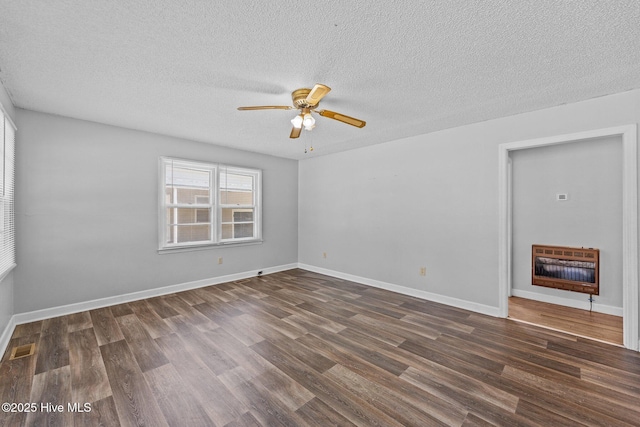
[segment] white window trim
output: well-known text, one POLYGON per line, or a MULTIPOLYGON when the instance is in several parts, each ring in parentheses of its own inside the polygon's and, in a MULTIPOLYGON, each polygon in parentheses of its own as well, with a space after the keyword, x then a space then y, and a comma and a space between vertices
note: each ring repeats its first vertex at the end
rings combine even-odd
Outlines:
POLYGON ((15 185, 15 163, 16 129, 15 125, 4 109, 0 103, 0 120, 2 123, 0 134, 0 143, 2 147, 0 161, 2 164, 0 168, 1 179, 0 186, 0 203, 4 207, 0 212, 2 214, 0 236, 0 281, 3 280, 16 265, 15 248, 15 199, 14 195, 15 185))
POLYGON ((262 204, 262 171, 258 169, 232 166, 216 163, 210 163, 163 156, 159 158, 158 213, 158 253, 164 253, 206 249, 211 247, 232 246, 262 243, 262 214, 261 210, 262 204), (171 162, 175 165, 211 171, 210 194, 210 204, 169 204, 177 209, 181 207, 211 209, 211 214, 209 223, 211 232, 210 240, 204 241, 175 243, 167 244, 166 212, 167 204, 165 200, 166 170, 165 165, 171 162), (224 172, 252 175, 254 179, 254 205, 223 204, 219 203, 220 185, 220 174, 224 172), (254 209, 254 237, 240 238, 222 239, 222 208, 231 208, 242 209, 254 209))

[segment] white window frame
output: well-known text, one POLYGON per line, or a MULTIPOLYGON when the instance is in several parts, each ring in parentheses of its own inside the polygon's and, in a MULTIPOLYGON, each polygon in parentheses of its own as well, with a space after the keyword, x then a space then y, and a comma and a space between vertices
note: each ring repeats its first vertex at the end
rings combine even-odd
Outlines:
POLYGON ((15 220, 14 209, 15 143, 16 129, 15 125, 6 112, 0 103, 0 120, 3 124, 0 127, 0 144, 1 148, 0 159, 0 261, 0 280, 3 280, 6 275, 16 266, 15 249, 15 220))
MULTIPOLYGON (((262 171, 258 169, 248 168, 167 157, 159 157, 159 198, 158 231, 159 240, 158 245, 158 252, 204 249, 209 247, 226 245, 253 244, 262 242, 261 209, 262 171), (168 203, 165 197, 166 179, 166 166, 171 165, 210 172, 209 197, 209 203, 186 204, 168 203), (210 209, 211 214, 209 219, 210 235, 208 240, 204 240, 189 242, 168 242, 167 210, 171 208, 177 209, 181 208, 210 209), (231 204, 221 204, 219 199, 221 182, 220 175, 225 172, 230 173, 248 175, 253 178, 253 203, 249 205, 231 204), (222 208, 253 209, 254 214, 253 229, 253 237, 222 239, 222 208)), ((197 215, 196 210, 193 215, 197 215)))

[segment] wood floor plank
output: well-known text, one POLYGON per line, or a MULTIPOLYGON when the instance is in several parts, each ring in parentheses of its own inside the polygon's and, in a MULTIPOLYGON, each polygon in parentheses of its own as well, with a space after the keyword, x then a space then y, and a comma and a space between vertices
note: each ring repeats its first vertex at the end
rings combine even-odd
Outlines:
POLYGON ((101 346, 110 343, 125 339, 109 307, 91 310, 90 313, 95 334, 99 345, 101 346))
POLYGON ((110 307, 112 313, 114 317, 119 317, 121 316, 133 314, 133 311, 131 307, 128 303, 122 303, 124 304, 120 304, 113 306, 110 307))
POLYGON ((399 347, 433 361, 453 369, 460 369, 464 366, 476 366, 493 373, 500 374, 505 367, 504 363, 492 359, 488 357, 478 355, 449 346, 443 344, 434 340, 421 340, 421 341, 406 340, 399 347))
POLYGON ((72 402, 94 402, 111 396, 111 389, 99 347, 94 333, 92 328, 88 329, 80 329, 69 334, 69 338, 71 379, 71 392, 72 402))
MULTIPOLYGON (((378 349, 377 351, 404 363, 408 366, 407 370, 415 370, 421 372, 429 372, 429 375, 434 377, 441 384, 471 393, 488 402, 501 407, 507 410, 513 411, 517 404, 518 400, 514 395, 470 377, 425 358, 399 348, 392 347, 384 343, 371 343, 370 347, 378 349)), ((340 334, 352 341, 365 344, 369 342, 366 337, 357 331, 348 330, 340 334)), ((446 399, 446 395, 441 396, 446 399)))
POLYGON ((315 369, 317 372, 322 373, 334 366, 336 362, 316 351, 304 345, 301 345, 300 341, 291 339, 281 334, 275 333, 268 337, 267 341, 279 347, 287 350, 290 355, 305 363, 309 367, 315 369))
POLYGON ((213 421, 207 414, 198 401, 192 398, 189 388, 184 384, 180 376, 171 364, 166 364, 144 372, 144 375, 169 425, 173 426, 198 427, 210 425, 214 424, 213 421))
POLYGON ((92 320, 89 312, 86 311, 78 313, 75 313, 68 316, 68 320, 67 329, 69 333, 80 330, 84 329, 88 329, 93 327, 92 320))
POLYGON ((169 363, 163 352, 157 346, 143 325, 135 314, 130 314, 117 317, 116 319, 122 333, 138 364, 143 372, 156 368, 169 363))
POLYGON ((635 375, 640 375, 640 360, 637 355, 631 354, 624 350, 613 346, 608 350, 591 343, 582 343, 578 342, 572 343, 566 343, 550 342, 547 347, 550 350, 600 364, 606 365, 632 373, 635 375), (622 357, 612 357, 618 352, 622 357))
POLYGON ((203 361, 191 352, 184 350, 184 344, 177 335, 172 334, 155 339, 160 348, 161 348, 184 383, 189 390, 188 395, 197 400, 215 425, 225 425, 241 416, 248 409, 232 395, 230 391, 207 366, 203 361))
POLYGON ((64 330, 56 331, 49 329, 47 334, 40 337, 38 348, 36 368, 36 374, 40 374, 49 370, 58 368, 69 365, 69 343, 68 336, 65 326, 64 330))
POLYGON ((173 295, 164 298, 164 302, 170 306, 181 315, 185 317, 189 323, 193 325, 197 325, 205 323, 209 323, 212 321, 200 312, 195 309, 181 298, 181 296, 177 295, 173 295))
MULTIPOLYGON (((41 425, 108 426, 172 425, 243 426, 403 426, 410 425, 493 426, 617 426, 640 425, 640 354, 621 347, 508 319, 496 318, 299 269, 285 271, 39 321, 17 326, 0 363, 0 402, 91 404, 91 412, 0 413, 0 427, 41 425), (14 360, 8 360, 14 346, 35 343, 35 354, 14 360)), ((546 310, 545 315, 559 319, 566 316, 546 310)), ((612 328, 612 323, 604 321, 604 329, 612 328)))
POLYGON ((228 357, 237 364, 233 369, 218 375, 219 379, 224 382, 230 389, 244 381, 249 381, 274 367, 271 364, 259 355, 252 351, 247 351, 247 346, 220 327, 219 329, 204 332, 207 337, 218 345, 228 357))
POLYGON ((506 365, 516 366, 527 371, 534 371, 538 368, 542 369, 549 369, 578 378, 581 374, 580 367, 573 364, 561 362, 554 358, 544 356, 534 351, 525 351, 510 347, 506 347, 495 342, 479 339, 477 334, 465 334, 458 336, 443 335, 436 340, 451 347, 464 346, 466 350, 480 356, 485 356, 490 355, 491 359, 506 365))
POLYGON ((30 323, 16 325, 16 326, 12 335, 12 338, 17 338, 34 335, 35 334, 41 334, 42 330, 43 321, 30 322, 30 323))
POLYGON ((259 422, 250 412, 246 412, 236 419, 226 424, 225 423, 225 427, 264 427, 259 422))
POLYGON ((149 307, 162 318, 164 319, 181 314, 165 300, 169 296, 161 296, 147 299, 146 301, 149 307))
POLYGON ((632 425, 640 420, 640 408, 637 399, 612 391, 605 394, 608 390, 605 389, 597 390, 587 387, 584 383, 570 381, 559 383, 541 376, 535 375, 507 365, 502 375, 506 378, 511 378, 520 382, 528 385, 535 389, 552 396, 564 399, 579 406, 586 399, 591 401, 590 409, 596 410, 605 416, 611 417, 612 420, 620 420, 632 425))
POLYGON ((30 426, 35 426, 39 425, 48 426, 66 426, 73 425, 73 415, 68 409, 68 403, 72 402, 71 393, 70 368, 68 365, 58 368, 52 369, 34 376, 33 381, 33 385, 28 402, 34 402, 40 407, 39 409, 28 413, 26 419, 26 424, 30 426))
MULTIPOLYGON (((265 313, 280 319, 290 316, 294 311, 283 309, 278 303, 274 303, 271 301, 269 296, 259 299, 243 296, 240 298, 245 302, 246 302, 252 307, 265 313)), ((251 313, 255 312, 251 309, 251 313)))
POLYGON ((370 381, 388 388, 392 392, 403 391, 398 395, 410 404, 427 412, 439 420, 450 425, 454 425, 463 418, 466 412, 460 405, 444 400, 432 393, 426 393, 400 377, 374 365, 345 350, 333 346, 328 342, 312 335, 307 335, 297 340, 297 341, 309 348, 333 360, 335 364, 339 364, 347 368, 370 381))
MULTIPOLYGON (((0 403, 16 404, 19 403, 31 402, 30 398, 33 385, 33 379, 35 374, 36 356, 32 355, 24 358, 4 361, 0 364, 0 403)), ((17 411, 0 412, 0 426, 5 427, 26 425, 27 412, 17 411)))
POLYGON ((263 341, 250 347, 263 357, 305 387, 315 395, 352 422, 358 425, 401 426, 401 424, 378 409, 372 406, 358 397, 350 394, 343 388, 319 374, 294 357, 290 355, 284 350, 274 346, 267 341, 263 341))
POLYGON ((269 390, 269 392, 291 411, 295 411, 315 397, 314 395, 288 376, 277 369, 271 369, 256 377, 252 382, 260 384, 264 389, 269 390))
POLYGON ((100 347, 101 352, 111 387, 121 426, 168 426, 166 421, 138 365, 127 344, 124 340, 109 343, 100 347))
POLYGON ((373 327, 399 336, 405 340, 410 339, 418 342, 424 338, 429 339, 434 339, 441 335, 441 332, 434 328, 430 327, 416 328, 414 325, 408 324, 399 319, 391 318, 387 316, 379 315, 375 314, 371 315, 366 315, 358 314, 352 318, 352 320, 365 323, 373 327))
POLYGON ((499 406, 488 400, 475 398, 474 390, 469 391, 452 385, 441 386, 441 379, 412 368, 411 368, 400 377, 421 388, 443 399, 460 404, 469 411, 474 413, 483 419, 495 425, 516 426, 536 426, 536 423, 520 415, 515 413, 515 406, 512 411, 510 408, 505 409, 505 402, 501 402, 499 406))
POLYGON ((618 345, 623 345, 623 317, 562 306, 516 297, 509 297, 509 317, 531 323, 601 340, 618 345))
POLYGON ((181 292, 179 293, 179 297, 189 305, 192 306, 203 303, 207 302, 207 301, 200 297, 195 290, 189 290, 187 291, 181 292))
POLYGON ((219 324, 221 322, 227 320, 231 320, 235 317, 244 314, 243 312, 233 307, 227 303, 218 301, 211 301, 193 306, 193 307, 212 321, 219 324))
POLYGON ((298 414, 287 409, 271 392, 258 382, 246 382, 241 384, 232 390, 237 397, 243 400, 245 404, 249 407, 252 415, 264 426, 271 426, 276 427, 280 426, 287 427, 296 427, 300 425, 302 420, 298 414))
POLYGON ((613 390, 630 395, 640 400, 640 375, 634 375, 624 371, 618 370, 613 370, 604 366, 585 366, 580 368, 581 374, 580 378, 588 384, 596 384, 607 388, 613 390))
POLYGON ((85 427, 89 426, 100 427, 117 427, 121 426, 113 397, 111 396, 91 403, 91 410, 76 414, 74 417, 74 427, 85 427))
POLYGON ((200 332, 192 332, 194 333, 181 334, 180 338, 183 343, 183 351, 191 353, 195 355, 203 361, 209 368, 213 372, 217 375, 232 369, 237 366, 237 363, 225 353, 217 343, 209 339, 206 333, 200 332))
POLYGON ((317 335, 320 338, 327 344, 354 355, 367 362, 394 375, 399 376, 410 366, 397 358, 388 356, 379 352, 373 347, 368 347, 346 337, 346 335, 336 334, 329 334, 326 333, 317 335))
POLYGON ((155 338, 171 334, 173 331, 165 321, 154 311, 150 307, 145 300, 128 303, 130 308, 142 323, 147 331, 150 337, 155 338))
POLYGON ((461 426, 462 427, 493 427, 496 425, 485 420, 470 412, 465 419, 461 426))
POLYGON ((244 314, 235 317, 231 320, 223 321, 219 322, 222 328, 237 339, 242 342, 247 346, 250 346, 265 339, 254 331, 254 325, 258 325, 259 321, 253 317, 244 314))
MULTIPOLYGON (((385 412, 391 417, 406 426, 413 425, 418 426, 422 425, 437 426, 451 426, 450 422, 441 421, 430 414, 427 405, 424 406, 424 411, 420 408, 412 405, 389 390, 385 387, 363 377, 339 364, 337 364, 323 375, 332 380, 346 389, 351 393, 357 396, 385 412)), ((459 420, 454 423, 458 424, 459 420)))
POLYGON ((321 427, 330 426, 341 426, 346 427, 357 426, 334 410, 328 405, 318 398, 314 398, 296 411, 304 421, 307 426, 321 427))
POLYGON ((560 427, 578 427, 586 424, 584 424, 576 421, 554 413, 554 412, 546 408, 533 404, 525 399, 520 399, 517 408, 516 413, 528 419, 533 421, 537 424, 543 425, 545 424, 560 427))

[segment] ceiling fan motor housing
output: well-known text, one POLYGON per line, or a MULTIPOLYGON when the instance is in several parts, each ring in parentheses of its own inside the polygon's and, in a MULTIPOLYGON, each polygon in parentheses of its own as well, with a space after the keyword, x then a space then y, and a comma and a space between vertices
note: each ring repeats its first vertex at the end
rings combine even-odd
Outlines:
POLYGON ((315 109, 318 104, 314 105, 310 105, 307 101, 308 96, 312 89, 306 88, 302 88, 296 90, 292 92, 292 97, 293 103, 297 108, 302 109, 302 108, 315 109))

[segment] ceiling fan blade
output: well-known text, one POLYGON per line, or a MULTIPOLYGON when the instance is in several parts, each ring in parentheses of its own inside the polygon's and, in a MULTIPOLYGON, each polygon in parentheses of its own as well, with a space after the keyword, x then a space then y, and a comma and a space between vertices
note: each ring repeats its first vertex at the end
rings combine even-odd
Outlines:
POLYGON ((301 126, 300 128, 296 128, 295 125, 292 129, 290 136, 290 138, 298 138, 300 135, 302 130, 301 126))
POLYGON ((343 122, 344 123, 361 128, 363 128, 366 124, 366 122, 359 119, 348 116, 335 112, 327 110, 322 110, 317 112, 322 116, 343 122))
POLYGON ((306 98, 306 102, 311 106, 317 105, 324 96, 330 92, 331 88, 325 85, 321 84, 316 84, 306 98))
POLYGON ((276 109, 280 109, 285 110, 294 109, 294 107, 290 106, 250 106, 246 107, 238 107, 237 109, 241 111, 250 110, 261 110, 276 109))

